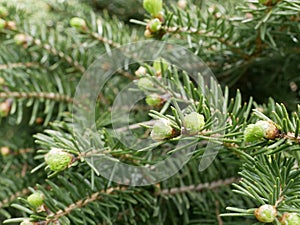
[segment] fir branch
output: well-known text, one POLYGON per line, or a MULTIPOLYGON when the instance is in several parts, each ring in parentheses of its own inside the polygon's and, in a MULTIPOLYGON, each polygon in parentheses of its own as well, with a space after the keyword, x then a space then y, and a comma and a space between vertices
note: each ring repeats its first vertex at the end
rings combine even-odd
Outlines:
POLYGON ((22 148, 15 151, 12 150, 8 147, 4 146, 0 148, 0 153, 1 151, 2 156, 7 156, 11 155, 15 156, 20 155, 32 153, 34 152, 34 149, 30 148, 22 148))
POLYGON ((23 68, 36 67, 40 66, 40 64, 36 62, 15 62, 17 63, 1 64, 0 66, 0 70, 4 70, 12 68, 23 68))
POLYGON ((64 52, 54 47, 49 44, 45 43, 43 43, 41 39, 36 38, 33 36, 29 34, 25 34, 20 31, 19 30, 19 35, 22 35, 23 40, 24 39, 23 43, 23 47, 26 49, 29 45, 34 46, 36 46, 45 50, 49 53, 53 55, 58 57, 66 62, 80 72, 85 72, 85 67, 81 65, 80 64, 79 62, 68 55, 64 52))
POLYGON ((22 148, 15 151, 14 151, 7 147, 4 147, 0 148, 0 153, 1 151, 2 155, 7 156, 11 155, 15 156, 29 154, 34 152, 34 149, 30 148, 22 148))
POLYGON ((105 44, 111 45, 113 47, 117 48, 121 47, 121 44, 113 41, 113 40, 108 39, 108 38, 101 36, 95 32, 91 32, 93 33, 90 33, 90 36, 95 39, 105 44))
POLYGON ((30 148, 23 148, 25 149, 20 149, 12 154, 16 156, 17 155, 29 154, 34 152, 34 149, 30 148))
POLYGON ((66 95, 56 94, 58 93, 34 92, 28 92, 30 93, 22 92, 0 92, 0 98, 8 99, 8 98, 27 99, 46 99, 53 100, 59 102, 61 102, 74 103, 74 99, 66 95))
MULTIPOLYGON (((71 213, 74 209, 82 208, 88 204, 102 199, 102 194, 109 195, 114 194, 114 192, 119 191, 123 191, 127 189, 127 187, 113 187, 108 189, 99 191, 94 193, 89 197, 85 199, 82 199, 70 205, 64 209, 58 211, 53 214, 49 215, 45 222, 49 223, 57 221, 62 217, 67 215, 71 213)), ((165 189, 158 192, 154 193, 155 196, 168 195, 173 195, 180 194, 188 192, 199 192, 205 189, 207 189, 211 190, 226 186, 236 182, 240 180, 236 178, 228 178, 223 180, 214 181, 210 183, 205 183, 197 185, 184 186, 179 188, 165 189)), ((136 191, 135 194, 137 194, 136 191)))
POLYGON ((117 71, 117 72, 121 74, 123 76, 131 80, 134 80, 135 78, 132 74, 124 70, 120 69, 117 71))
POLYGON ((200 35, 201 37, 205 37, 211 39, 215 39, 221 43, 228 47, 234 52, 240 55, 244 58, 246 59, 250 57, 247 54, 243 53, 241 49, 234 46, 231 42, 220 36, 213 33, 214 32, 209 32, 206 30, 200 30, 196 28, 190 27, 166 27, 166 26, 162 28, 168 33, 171 34, 182 34, 180 33, 191 34, 200 35))
MULTIPOLYGON (((107 44, 115 48, 120 48, 122 45, 119 43, 107 38, 102 36, 95 32, 90 32, 92 33, 89 33, 92 38, 97 40, 98 41, 102 42, 103 44, 107 44)), ((134 80, 135 78, 132 74, 122 69, 119 69, 117 72, 123 76, 131 80, 134 80)))
POLYGON ((208 37, 218 37, 213 35, 211 34, 213 33, 207 33, 207 30, 200 30, 196 28, 188 27, 190 28, 186 27, 178 27, 172 26, 174 27, 168 27, 164 26, 163 28, 166 32, 171 33, 184 33, 193 34, 206 35, 208 37))
POLYGON ((199 192, 206 189, 213 190, 211 189, 216 189, 223 186, 231 185, 231 184, 239 181, 239 179, 237 178, 229 178, 222 180, 214 181, 210 183, 209 182, 196 185, 184 186, 177 188, 165 189, 160 191, 155 195, 174 195, 189 192, 199 192))
POLYGON ((58 50, 52 46, 48 45, 50 44, 45 44, 39 39, 35 39, 31 36, 26 37, 29 39, 32 39, 32 43, 33 43, 38 46, 41 47, 50 53, 54 55, 59 57, 64 60, 79 71, 83 73, 84 71, 85 73, 85 68, 77 61, 73 59, 68 55, 63 52, 58 50))
POLYGON ((98 192, 93 193, 90 197, 83 200, 80 200, 75 203, 70 205, 63 210, 60 210, 54 213, 54 215, 50 215, 48 219, 47 218, 47 223, 54 222, 58 220, 60 218, 66 215, 70 214, 70 212, 76 209, 81 208, 88 204, 92 202, 97 201, 101 199, 101 194, 109 194, 107 195, 113 194, 115 191, 124 190, 127 188, 115 187, 114 187, 106 190, 102 190, 98 192))
POLYGON ((0 209, 4 207, 4 206, 18 198, 18 197, 26 195, 31 192, 30 191, 28 188, 26 188, 22 190, 15 193, 14 193, 7 198, 1 201, 0 202, 0 209))
POLYGON ((296 141, 299 145, 300 143, 300 136, 295 137, 295 133, 289 132, 286 134, 282 134, 282 138, 284 138, 289 140, 296 141))
POLYGON ((216 210, 215 211, 218 222, 218 225, 223 225, 223 223, 222 219, 220 215, 220 210, 219 209, 220 205, 219 201, 217 201, 215 202, 216 210))
POLYGON ((132 124, 128 126, 122 127, 116 129, 116 132, 125 132, 123 131, 138 129, 142 127, 142 125, 147 126, 153 126, 155 124, 156 120, 149 120, 151 121, 147 121, 138 123, 132 124))

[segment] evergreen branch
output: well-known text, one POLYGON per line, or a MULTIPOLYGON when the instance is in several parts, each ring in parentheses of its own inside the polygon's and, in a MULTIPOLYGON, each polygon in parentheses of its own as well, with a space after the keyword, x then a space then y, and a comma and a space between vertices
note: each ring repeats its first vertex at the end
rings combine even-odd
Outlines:
POLYGON ((218 222, 218 225, 223 225, 223 223, 222 219, 220 215, 219 205, 220 205, 219 201, 217 201, 215 202, 216 210, 215 211, 218 222))
MULTIPOLYGON (((166 9, 174 3, 165 2, 162 17, 154 19, 152 14, 144 22, 159 18, 161 24, 158 32, 152 31, 153 37, 184 45, 212 66, 217 77, 222 77, 222 87, 237 83, 237 87, 244 90, 246 95, 263 102, 266 97, 273 96, 290 108, 270 103, 260 106, 254 103, 255 107, 261 109, 261 116, 252 112, 252 98, 246 104, 239 93, 230 100, 230 94, 211 82, 206 89, 206 81, 197 85, 179 70, 171 69, 171 65, 157 73, 156 66, 146 68, 146 76, 155 86, 144 91, 137 85, 148 99, 156 93, 161 104, 153 106, 146 101, 131 108, 121 106, 115 118, 111 117, 112 104, 116 96, 126 83, 144 77, 133 73, 134 65, 125 70, 99 94, 95 114, 97 133, 81 123, 84 131, 76 133, 70 113, 61 119, 62 112, 70 109, 76 99, 72 99, 79 76, 87 68, 100 52, 108 53, 113 48, 122 48, 122 44, 142 39, 142 32, 114 18, 105 17, 98 19, 89 7, 84 10, 84 4, 56 1, 46 14, 51 14, 51 23, 38 20, 34 21, 13 6, 9 7, 7 18, 0 9, 0 29, 5 30, 0 38, 0 72, 5 82, 0 93, 0 100, 3 111, 1 134, 4 134, 0 142, 5 146, 0 157, 2 171, 0 182, 1 189, 0 196, 0 223, 6 218, 10 218, 7 223, 24 223, 28 220, 34 224, 83 224, 87 225, 124 224, 188 224, 225 225, 254 224, 253 218, 222 218, 218 215, 224 212, 226 206, 234 204, 242 216, 258 205, 271 204, 278 210, 276 224, 282 223, 286 212, 299 212, 299 202, 297 198, 300 188, 299 170, 300 128, 300 107, 293 115, 288 112, 299 99, 298 82, 299 46, 299 0, 277 0, 234 2, 234 7, 226 7, 227 3, 207 2, 208 10, 200 8, 198 2, 178 1, 178 7, 174 6, 172 12, 166 9), (96 173, 108 167, 85 159, 96 154, 133 165, 149 167, 173 153, 179 153, 187 147, 176 144, 181 140, 196 147, 187 163, 178 173, 167 180, 148 187, 126 187, 115 185, 96 173), (55 176, 44 157, 51 148, 57 148, 72 154, 72 165, 57 179, 46 179, 46 175, 55 176), (13 211, 8 205, 27 187, 39 183, 44 196, 43 206, 45 211, 36 210, 22 197, 13 211), (164 139, 154 145, 150 144, 149 133, 153 124, 153 120, 167 119, 178 136, 164 139), (273 122, 276 127, 276 136, 264 135, 260 138, 250 140, 248 132, 257 120, 273 122), (204 126, 196 135, 186 133, 185 116, 194 111, 205 117, 204 126), (218 144, 219 153, 204 173, 199 173, 199 158, 206 160, 205 153, 209 143, 218 144), (84 20, 84 29, 70 23, 69 16, 85 17, 90 14, 90 20, 84 20), (14 18, 20 30, 2 29, 3 24, 14 18), (47 164, 47 170, 31 175, 27 172, 30 167, 42 168, 47 164), (55 117, 58 121, 52 124, 52 128, 42 131, 41 123, 46 124, 55 117), (124 116, 128 110, 130 115, 128 127, 124 127, 124 116), (25 38, 20 43, 17 37, 13 38, 15 31, 25 38), (22 118, 28 120, 32 110, 29 126, 21 123, 22 118), (111 131, 116 120, 119 134, 111 131), (281 93, 290 91, 291 82, 295 83, 293 93, 281 93), (31 134, 45 132, 38 135, 34 143, 31 134), (26 218, 13 218, 25 214, 30 216, 26 218), (141 148, 145 151, 137 151, 130 146, 141 148), (241 195, 233 195, 230 185, 235 187, 233 192, 241 195), (127 141, 134 141, 133 145, 128 146, 127 141), (9 108, 14 116, 8 117, 9 108), (132 129, 133 139, 127 130, 132 129), (44 108, 45 120, 41 115, 44 108), (141 129, 141 121, 146 121, 141 129)), ((149 30, 151 23, 137 23, 149 30)), ((128 15, 127 8, 116 6, 128 15)), ((119 0, 128 6, 128 0, 119 0)), ((146 172, 142 178, 147 179, 146 172)))
POLYGON ((48 220, 47 218, 47 223, 54 222, 58 220, 60 218, 66 215, 71 214, 69 213, 75 209, 80 208, 81 208, 90 203, 101 199, 102 197, 99 195, 104 194, 109 194, 107 195, 113 194, 113 192, 120 190, 124 190, 124 188, 116 187, 112 188, 110 188, 106 190, 102 190, 98 192, 93 193, 90 197, 83 200, 80 200, 75 203, 70 205, 66 208, 64 210, 60 210, 54 213, 54 217, 52 214, 48 220))
POLYGON ((77 60, 74 59, 64 52, 47 43, 43 43, 43 41, 42 40, 31 35, 26 32, 22 33, 22 31, 18 31, 20 36, 23 40, 21 41, 23 42, 22 45, 25 49, 29 46, 31 45, 36 46, 45 50, 49 53, 53 55, 58 57, 66 62, 80 72, 85 72, 85 67, 81 65, 80 64, 77 60))
POLYGON ((19 149, 16 153, 15 151, 14 155, 19 155, 33 153, 34 151, 34 149, 30 148, 27 148, 23 149, 19 149))
MULTIPOLYGON (((96 32, 92 32, 88 34, 90 35, 90 36, 95 39, 103 43, 103 44, 107 44, 115 48, 120 48, 122 45, 119 43, 105 37, 101 36, 97 33, 96 32)), ((130 73, 122 69, 119 69, 117 72, 123 76, 130 79, 130 80, 134 80, 135 79, 133 75, 130 73)))
POLYGON ((34 151, 34 149, 30 148, 23 148, 16 150, 18 151, 13 151, 8 147, 5 146, 0 148, 0 153, 1 151, 2 156, 14 155, 15 156, 26 154, 33 153, 34 151))
POLYGON ((113 47, 117 48, 121 47, 121 44, 113 41, 114 40, 111 40, 105 37, 101 36, 98 34, 94 32, 90 33, 90 36, 95 39, 105 44, 108 44, 112 46, 113 47))
POLYGON ((13 201, 19 197, 22 196, 26 195, 31 192, 30 191, 28 188, 26 188, 22 190, 15 193, 11 195, 7 198, 1 201, 0 202, 0 209, 4 207, 7 204, 13 201))
POLYGON ((296 133, 290 132, 286 133, 288 134, 283 134, 283 138, 284 138, 296 141, 299 143, 300 143, 300 136, 296 136, 296 133))
POLYGON ((68 96, 55 93, 36 92, 28 92, 30 93, 22 92, 0 92, 0 98, 4 98, 5 99, 9 98, 26 99, 46 99, 53 100, 59 102, 63 102, 72 103, 74 102, 73 98, 72 98, 68 96))
POLYGON ((38 46, 41 47, 50 53, 54 55, 59 57, 64 60, 79 71, 83 73, 85 70, 85 69, 81 64, 80 66, 79 62, 73 59, 68 55, 63 52, 58 50, 52 46, 51 46, 48 44, 43 44, 41 40, 39 39, 35 39, 31 36, 28 36, 29 39, 32 39, 32 43, 33 43, 38 46))
POLYGON ((27 68, 32 67, 36 67, 40 66, 40 64, 35 62, 15 62, 17 63, 1 64, 0 66, 0 70, 4 70, 12 68, 21 68, 19 67, 23 68, 23 67, 27 68))
MULTIPOLYGON (((74 209, 82 208, 88 204, 102 199, 102 194, 109 195, 114 194, 115 191, 123 191, 127 189, 126 187, 113 187, 106 190, 102 190, 94 193, 89 197, 85 199, 80 200, 70 205, 64 209, 58 211, 53 214, 49 215, 45 222, 49 223, 57 221, 62 217, 67 215, 71 213, 74 209)), ((219 188, 225 186, 230 185, 233 183, 238 181, 240 179, 234 178, 227 178, 229 179, 220 180, 209 183, 205 183, 197 185, 192 185, 178 188, 166 189, 162 190, 153 194, 156 196, 171 195, 182 194, 188 192, 197 192, 201 191, 205 189, 209 189, 210 190, 219 188)))
POLYGON ((132 74, 124 70, 120 69, 117 71, 117 72, 121 74, 123 76, 131 80, 134 80, 135 78, 132 74))
POLYGON ((174 27, 168 27, 164 26, 163 28, 166 32, 171 33, 182 33, 195 34, 204 35, 208 35, 207 37, 213 38, 214 37, 218 37, 211 34, 213 33, 207 33, 207 30, 200 30, 196 28, 188 27, 178 27, 172 26, 174 27))
POLYGON ((153 126, 154 125, 156 121, 155 120, 151 120, 149 121, 141 122, 129 125, 130 126, 121 127, 116 129, 117 132, 125 132, 123 131, 138 129, 142 127, 142 125, 151 126, 153 126))
POLYGON ((202 35, 200 36, 212 39, 215 39, 220 42, 220 43, 225 45, 235 52, 236 53, 242 55, 243 58, 249 58, 249 56, 241 51, 240 48, 233 46, 231 42, 226 40, 226 39, 218 35, 213 34, 213 32, 209 32, 206 30, 200 30, 196 28, 190 27, 166 27, 166 26, 162 28, 168 33, 173 34, 183 33, 190 34, 202 35))
POLYGON ((240 180, 236 178, 228 178, 223 180, 214 181, 210 183, 209 182, 196 185, 184 186, 177 188, 165 189, 160 191, 155 195, 174 195, 189 192, 197 192, 201 191, 205 189, 210 189, 208 190, 216 189, 223 186, 230 185, 240 180))

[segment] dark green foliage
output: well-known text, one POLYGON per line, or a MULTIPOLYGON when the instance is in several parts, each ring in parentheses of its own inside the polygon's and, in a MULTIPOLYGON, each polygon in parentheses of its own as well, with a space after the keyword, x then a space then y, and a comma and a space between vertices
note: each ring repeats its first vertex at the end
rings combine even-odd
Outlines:
MULTIPOLYGON (((162 14, 150 15, 143 9, 143 1, 67 1, 51 0, 22 5, 9 1, 0 2, 0 15, 2 24, 0 34, 0 223, 18 224, 29 219, 36 225, 48 224, 97 225, 153 224, 214 225, 261 225, 254 216, 257 207, 268 204, 274 206, 278 213, 273 224, 278 225, 287 213, 300 213, 298 195, 300 191, 299 171, 300 155, 300 141, 299 72, 300 0, 258 1, 164 1, 162 14), (175 57, 184 65, 180 50, 165 58, 156 58, 154 62, 137 62, 117 70, 97 96, 95 107, 95 125, 86 128, 80 115, 91 115, 88 102, 77 102, 74 97, 78 83, 97 58, 126 44, 145 40, 145 29, 153 39, 178 44, 190 50, 194 56, 199 56, 215 74, 218 80, 197 74, 198 81, 187 75, 205 64, 200 63, 186 71, 170 64, 175 57), (115 173, 105 178, 102 172, 110 168, 106 162, 122 162, 132 166, 149 168, 172 155, 177 155, 176 159, 168 164, 169 168, 179 168, 178 172, 166 179, 144 186, 130 186, 114 182, 115 173), (149 99, 138 100, 126 118, 128 109, 115 110, 115 115, 110 115, 117 97, 131 82, 130 96, 142 94, 149 99), (260 124, 272 123, 277 130, 272 138, 264 133, 255 138, 245 135, 258 120, 260 124), (56 170, 47 165, 47 153, 57 148, 68 156, 65 164, 56 170), (166 121, 170 131, 166 137, 151 140, 150 135, 156 119, 166 121), (185 120, 192 112, 200 114, 199 127, 191 132, 184 129, 187 124, 185 120), (36 191, 43 192, 43 202, 36 207, 26 198, 36 191), (154 28, 148 22, 154 19, 156 23, 154 28), (124 124, 128 119, 130 129, 124 124), (185 160, 183 167, 177 166, 185 160)), ((133 56, 125 51, 119 56, 141 57, 137 46, 133 56)), ((126 172, 116 166, 113 171, 126 176, 126 172)), ((103 63, 100 68, 106 73, 111 65, 103 63)), ((143 42, 140 47, 148 44, 150 50, 156 42, 143 42)), ((152 179, 145 169, 142 179, 152 179)), ((193 122, 189 121, 188 126, 193 128, 193 122)))

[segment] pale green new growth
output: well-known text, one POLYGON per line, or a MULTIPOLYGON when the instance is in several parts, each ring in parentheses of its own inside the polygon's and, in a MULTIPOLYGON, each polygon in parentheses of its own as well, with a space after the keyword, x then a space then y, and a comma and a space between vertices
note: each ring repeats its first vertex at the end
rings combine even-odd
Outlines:
POLYGON ((55 171, 61 171, 67 168, 68 166, 71 162, 73 157, 72 156, 72 155, 60 149, 54 148, 52 148, 46 156, 45 154, 45 161, 48 166, 49 166, 50 170, 55 171))
POLYGON ((151 94, 152 95, 148 95, 146 98, 146 103, 150 106, 159 106, 162 102, 162 98, 157 94, 151 94))
POLYGON ((172 136, 173 130, 173 129, 170 124, 169 121, 162 119, 158 121, 157 121, 153 127, 153 128, 150 135, 152 139, 158 141, 166 139, 172 136))
POLYGON ((255 211, 255 215, 258 221, 266 223, 269 223, 274 221, 277 215, 277 211, 275 207, 271 205, 266 204, 261 206, 255 211))
POLYGON ((284 213, 283 218, 281 220, 281 224, 284 225, 300 225, 300 218, 298 214, 296 213, 284 213))
POLYGON ((183 123, 186 130, 191 134, 195 134, 202 130, 205 124, 204 116, 196 112, 192 112, 184 117, 184 119, 183 123))
POLYGON ((44 196, 42 192, 38 191, 35 192, 29 196, 28 197, 27 199, 28 203, 29 203, 35 207, 38 207, 42 205, 44 200, 44 196))
POLYGON ((158 16, 161 13, 162 9, 162 0, 144 0, 143 3, 143 5, 144 9, 154 17, 158 16))
POLYGON ((244 138, 246 142, 251 142, 263 139, 265 133, 263 127, 259 126, 255 124, 249 124, 246 128, 244 132, 244 138))

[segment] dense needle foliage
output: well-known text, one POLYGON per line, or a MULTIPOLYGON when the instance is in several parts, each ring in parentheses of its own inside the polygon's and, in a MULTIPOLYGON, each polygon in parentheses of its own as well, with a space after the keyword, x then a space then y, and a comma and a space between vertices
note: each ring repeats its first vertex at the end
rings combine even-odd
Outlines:
MULTIPOLYGON (((125 0, 63 1, 59 0, 39 1, 13 1, 5 0, 0 2, 0 218, 0 224, 41 225, 45 224, 78 225, 138 224, 229 225, 249 225, 270 224, 300 225, 300 169, 300 108, 299 104, 300 66, 300 0, 247 0, 243 1, 159 0, 125 0), (168 169, 179 168, 175 174, 156 182, 146 171, 171 155, 177 155, 176 159, 168 164, 168 169), (98 94, 98 77, 90 77, 88 88, 82 93, 76 89, 84 75, 99 71, 100 81, 115 64, 121 65, 107 81, 98 94), (161 52, 161 56, 145 62, 143 56, 158 47, 158 43, 169 43, 161 52), (143 176, 136 176, 136 170, 127 172, 117 166, 122 163, 145 169, 143 176), (118 97, 127 88, 131 101, 136 96, 145 96, 133 103, 118 97), (195 64, 182 56, 183 49, 202 60, 195 64), (115 61, 109 61, 109 55, 119 54, 115 61), (82 102, 77 102, 76 93, 83 94, 82 102), (81 117, 94 118, 94 124, 90 123, 81 117), (127 66, 122 57, 135 62, 127 66), (197 80, 191 78, 191 73, 196 73, 197 80), (96 96, 92 104, 88 96, 96 96), (173 61, 179 62, 184 67, 180 68, 173 61), (120 176, 119 183, 113 179, 120 176), (107 178, 104 171, 110 171, 107 178), (132 180, 124 179, 131 175, 132 180), (208 71, 209 79, 204 75, 208 71)), ((160 171, 159 176, 164 176, 166 171, 160 171)))

